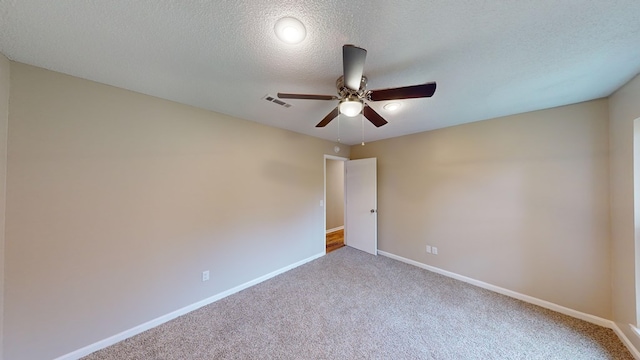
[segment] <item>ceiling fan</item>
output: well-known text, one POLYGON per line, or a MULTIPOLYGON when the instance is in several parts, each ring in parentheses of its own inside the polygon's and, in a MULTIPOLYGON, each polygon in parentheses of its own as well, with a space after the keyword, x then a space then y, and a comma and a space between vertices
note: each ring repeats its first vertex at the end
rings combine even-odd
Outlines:
POLYGON ((329 100, 339 100, 339 105, 315 126, 324 127, 341 113, 350 117, 356 116, 362 112, 371 123, 377 127, 384 126, 388 122, 369 106, 365 101, 374 101, 395 100, 430 97, 435 93, 436 87, 435 82, 403 87, 374 90, 366 90, 367 79, 363 74, 367 50, 352 45, 343 45, 343 75, 337 79, 336 84, 338 96, 328 95, 278 93, 277 96, 282 99, 329 100))

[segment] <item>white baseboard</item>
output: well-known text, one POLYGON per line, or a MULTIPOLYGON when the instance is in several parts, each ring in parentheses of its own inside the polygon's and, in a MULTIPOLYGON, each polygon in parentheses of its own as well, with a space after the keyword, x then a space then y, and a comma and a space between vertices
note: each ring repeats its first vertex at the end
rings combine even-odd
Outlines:
POLYGON ((327 229, 326 232, 327 234, 333 232, 340 230, 343 230, 344 228, 344 226, 338 226, 340 227, 336 227, 331 229, 327 229))
MULTIPOLYGON (((625 334, 618 326, 615 322, 612 322, 612 326, 611 328, 621 340, 634 357, 636 360, 640 360, 640 353, 635 347, 625 334)), ((634 326, 630 325, 629 325, 633 332, 636 333, 636 330, 634 326)))
MULTIPOLYGON (((281 274, 325 255, 323 252, 277 270, 218 294, 182 308, 107 338, 57 358, 54 360, 75 360, 112 345, 207 305, 281 274)), ((640 360, 640 353, 616 324, 612 321, 571 309, 543 300, 503 288, 425 264, 383 251, 378 250, 378 254, 387 257, 437 273, 458 280, 492 291, 555 311, 605 327, 612 329, 636 359, 640 360)))
POLYGON ((245 283, 215 295, 157 318, 112 336, 57 358, 54 360, 75 360, 112 345, 181 316, 202 307, 210 304, 245 289, 255 285, 288 271, 325 255, 325 251, 287 266, 245 283))
POLYGON ((585 313, 543 300, 484 282, 432 266, 428 265, 390 253, 378 250, 378 254, 446 276, 458 280, 495 292, 523 301, 536 305, 576 318, 604 327, 612 329, 632 354, 636 360, 640 360, 640 353, 626 336, 620 329, 615 322, 589 314, 585 313))
POLYGON ((612 321, 565 307, 543 300, 484 282, 435 267, 428 265, 396 255, 379 250, 378 254, 406 263, 461 281, 489 290, 520 300, 546 308, 563 314, 587 321, 603 327, 612 328, 612 321))

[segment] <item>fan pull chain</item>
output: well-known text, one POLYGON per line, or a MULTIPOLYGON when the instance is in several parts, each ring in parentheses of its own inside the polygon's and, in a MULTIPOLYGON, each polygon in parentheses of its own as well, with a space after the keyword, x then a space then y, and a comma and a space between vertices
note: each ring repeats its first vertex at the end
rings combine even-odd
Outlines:
POLYGON ((338 125, 338 132, 337 143, 341 143, 340 134, 340 117, 338 114, 338 121, 337 119, 338 125))
POLYGON ((362 135, 362 139, 361 146, 364 146, 365 145, 364 138, 364 117, 361 113, 361 119, 362 135))

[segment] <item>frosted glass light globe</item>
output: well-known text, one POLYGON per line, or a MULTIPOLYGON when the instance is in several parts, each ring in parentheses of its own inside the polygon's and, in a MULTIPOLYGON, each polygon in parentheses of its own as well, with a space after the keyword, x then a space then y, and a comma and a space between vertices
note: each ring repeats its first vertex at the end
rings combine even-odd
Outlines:
POLYGON ((353 117, 357 116, 361 112, 363 108, 363 103, 360 101, 346 100, 342 102, 341 102, 339 106, 340 113, 341 113, 349 117, 353 117))

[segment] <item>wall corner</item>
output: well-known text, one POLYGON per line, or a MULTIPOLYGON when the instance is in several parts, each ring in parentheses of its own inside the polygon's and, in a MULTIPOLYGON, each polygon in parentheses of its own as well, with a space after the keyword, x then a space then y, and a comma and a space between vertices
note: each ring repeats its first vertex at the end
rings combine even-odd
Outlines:
POLYGON ((7 138, 8 128, 9 106, 10 76, 10 60, 0 53, 0 360, 4 359, 4 293, 5 248, 5 216, 6 194, 6 175, 7 153, 7 138))

